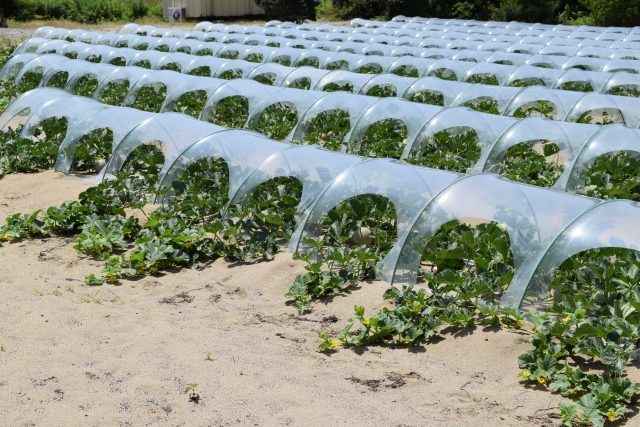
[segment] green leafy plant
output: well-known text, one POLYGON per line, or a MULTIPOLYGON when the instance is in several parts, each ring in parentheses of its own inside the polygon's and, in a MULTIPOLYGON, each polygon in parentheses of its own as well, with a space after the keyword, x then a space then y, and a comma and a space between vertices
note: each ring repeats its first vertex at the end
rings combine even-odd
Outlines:
POLYGON ((344 138, 351 128, 350 120, 350 116, 348 112, 340 109, 324 111, 315 116, 311 121, 304 136, 304 143, 317 145, 335 151, 339 151, 344 138))
POLYGON ((374 86, 367 90, 366 95, 378 97, 382 98, 389 97, 397 97, 397 90, 395 86, 391 84, 379 84, 374 86))
POLYGON ((443 68, 439 69, 433 70, 427 75, 434 77, 444 80, 457 81, 458 79, 456 73, 449 69, 443 68))
POLYGON ((221 73, 219 76, 220 79, 231 80, 242 78, 243 78, 243 73, 241 69, 230 69, 221 73))
POLYGON ((407 142, 407 135, 408 131, 405 123, 398 119, 383 119, 372 124, 368 127, 363 138, 358 141, 354 141, 347 145, 347 152, 363 156, 372 157, 383 157, 399 159, 407 142))
POLYGON ((397 67, 391 71, 391 73, 404 77, 418 78, 419 76, 419 71, 415 66, 411 65, 402 65, 404 66, 397 67))
POLYGON ((517 108, 515 112, 513 113, 513 117, 519 118, 534 117, 545 117, 550 119, 555 120, 557 116, 557 110, 555 104, 547 100, 537 100, 539 101, 531 102, 527 103, 517 108))
POLYGON ((233 60, 238 59, 240 52, 236 50, 226 50, 216 55, 220 58, 227 59, 231 59, 233 60))
POLYGON ((252 53, 242 58, 245 60, 251 62, 258 63, 262 63, 264 58, 262 54, 258 53, 252 53))
POLYGON ((76 143, 76 147, 72 164, 70 168, 70 172, 95 172, 97 167, 102 167, 97 163, 102 162, 106 163, 110 159, 113 148, 113 131, 107 127, 93 130, 86 134, 76 143))
POLYGON ((310 57, 312 58, 304 58, 296 63, 295 66, 297 67, 310 66, 308 67, 320 68, 319 59, 315 57, 310 57))
POLYGON ((23 74, 17 87, 18 93, 23 93, 38 87, 43 77, 44 73, 43 69, 41 67, 37 67, 28 71, 23 74))
POLYGON ((226 97, 217 102, 214 107, 209 121, 212 123, 229 128, 243 128, 248 119, 249 113, 249 104, 247 98, 241 95, 236 95, 234 96, 226 97))
POLYGON ((481 145, 478 136, 477 131, 471 128, 463 127, 459 127, 451 129, 445 129, 434 134, 425 141, 421 151, 415 151, 405 160, 412 164, 434 168, 466 173, 478 162, 481 154, 481 145))
POLYGON ((211 68, 208 66, 200 66, 190 70, 187 74, 189 75, 205 77, 210 77, 211 75, 211 68))
POLYGON ((188 395, 189 399, 189 400, 197 402, 200 398, 199 394, 196 391, 197 386, 198 388, 198 384, 194 383, 188 383, 184 393, 188 395))
POLYGON ((327 70, 348 70, 349 65, 347 61, 345 60, 336 60, 325 65, 323 68, 327 70))
POLYGON ((560 149, 557 144, 550 141, 541 140, 519 143, 509 148, 505 154, 500 166, 500 174, 513 181, 544 187, 550 187, 557 181, 564 171, 564 166, 560 160, 560 149), (540 143, 542 147, 542 154, 535 150, 533 142, 540 143))
POLYGON ((602 155, 584 169, 579 171, 578 175, 584 182, 584 186, 576 191, 579 194, 602 199, 624 199, 640 201, 640 177, 638 171, 640 171, 640 161, 635 152, 623 151, 602 155))
POLYGON ((124 101, 129 90, 129 81, 126 79, 120 79, 109 82, 102 91, 100 98, 100 102, 107 104, 116 106, 120 106, 124 104, 124 101))
POLYGON ((109 62, 109 64, 120 67, 122 67, 126 66, 126 59, 123 57, 118 57, 111 59, 109 62))
POLYGON ((264 73, 253 77, 253 80, 257 81, 260 83, 267 85, 274 86, 276 81, 276 77, 277 77, 275 73, 264 73))
POLYGON ((500 112, 498 108, 498 101, 493 99, 489 97, 480 97, 478 98, 469 100, 462 104, 464 106, 472 109, 476 111, 489 114, 500 115, 500 112))
POLYGON ((63 89, 65 88, 68 80, 69 74, 67 71, 60 71, 55 74, 48 80, 46 85, 47 87, 51 87, 63 89))
POLYGON ((251 129, 261 133, 269 138, 280 141, 284 140, 297 124, 298 116, 295 106, 292 104, 283 102, 279 102, 269 106, 262 112, 257 120, 251 127, 251 129))
POLYGON ((199 117, 207 99, 207 93, 203 90, 195 90, 193 91, 185 92, 173 103, 172 108, 173 111, 182 113, 197 118, 199 117))
POLYGON ((307 273, 297 276, 285 296, 291 297, 300 314, 302 314, 309 309, 311 298, 321 298, 331 294, 342 292, 346 287, 354 285, 367 277, 372 277, 376 265, 390 250, 396 237, 396 216, 393 204, 383 196, 367 194, 351 198, 341 203, 329 212, 322 220, 322 234, 316 238, 305 238, 304 243, 308 249, 303 254, 294 254, 294 259, 305 260, 307 273))
POLYGON ((570 81, 571 82, 566 82, 560 85, 559 89, 571 91, 584 92, 593 92, 594 88, 592 84, 588 82, 570 81))
POLYGON ((281 55, 276 57, 271 60, 271 62, 279 64, 285 66, 290 67, 292 62, 290 57, 285 55, 281 55))
POLYGON ((140 88, 136 94, 135 98, 131 105, 131 107, 141 110, 151 112, 158 113, 166 97, 166 87, 163 83, 153 84, 148 84, 140 88))
POLYGON ((619 123, 624 124, 624 119, 620 110, 608 108, 599 108, 601 109, 588 110, 580 114, 575 120, 576 123, 591 124, 602 125, 606 125, 615 123, 619 123))
POLYGON ((287 85, 288 88, 292 88, 306 90, 310 90, 311 88, 311 79, 307 77, 303 77, 295 80, 291 82, 287 85))
POLYGON ((444 106, 444 97, 442 93, 434 90, 424 90, 413 93, 409 99, 411 102, 415 102, 432 105, 444 106))
POLYGON ((497 78, 494 74, 488 73, 480 74, 475 74, 469 77, 466 81, 468 83, 474 83, 481 84, 498 86, 499 82, 497 78))
POLYGON ((607 93, 607 94, 619 96, 640 97, 640 91, 637 86, 633 85, 622 85, 611 88, 607 93))
POLYGON ((370 64, 364 65, 353 71, 360 74, 379 74, 383 72, 383 70, 381 66, 377 64, 372 63, 370 64))
POLYGON ((522 87, 537 86, 535 85, 542 86, 546 86, 543 80, 539 78, 535 77, 528 77, 530 78, 517 79, 512 82, 511 82, 509 86, 514 87, 522 87))
POLYGON ((73 88, 73 93, 80 96, 93 97, 94 94, 98 87, 99 82, 96 76, 92 74, 86 74, 77 80, 73 88))
POLYGON ((353 93, 354 88, 353 84, 347 81, 343 82, 338 82, 336 83, 334 82, 326 84, 323 86, 322 91, 327 92, 331 92, 342 91, 349 92, 353 93))
POLYGON ((181 71, 181 67, 180 63, 176 62, 169 62, 165 64, 158 68, 158 70, 167 70, 174 71, 180 73, 181 71))

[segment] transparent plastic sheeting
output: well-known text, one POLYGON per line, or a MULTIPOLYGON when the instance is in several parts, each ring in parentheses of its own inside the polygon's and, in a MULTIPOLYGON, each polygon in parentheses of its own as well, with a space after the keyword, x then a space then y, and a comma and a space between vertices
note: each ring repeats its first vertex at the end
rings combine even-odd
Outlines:
MULTIPOLYGON (((517 122, 506 130, 492 147, 486 159, 481 159, 475 167, 486 172, 500 173, 500 167, 505 155, 510 148, 518 144, 525 143, 532 145, 534 149, 544 143, 555 143, 560 150, 556 155, 559 163, 564 166, 564 170, 558 182, 566 182, 572 171, 572 166, 573 161, 590 137, 600 130, 600 126, 551 121, 541 117, 530 117, 517 122)), ((640 149, 640 145, 636 143, 636 149, 640 149)), ((560 188, 560 184, 556 184, 556 188, 560 188)), ((617 148, 619 143, 615 143, 617 148)))
MULTIPOLYGON (((588 70, 608 72, 619 71, 637 72, 640 65, 637 60, 640 55, 637 48, 630 52, 626 49, 605 49, 588 46, 581 48, 562 46, 548 46, 540 45, 536 48, 524 43, 503 44, 493 42, 480 45, 478 49, 490 49, 485 51, 458 50, 451 44, 442 44, 441 54, 435 53, 428 43, 419 50, 413 48, 389 46, 375 43, 371 44, 345 42, 334 46, 322 45, 318 46, 332 51, 321 54, 313 54, 303 50, 284 47, 290 59, 295 56, 294 63, 308 57, 315 57, 323 67, 342 59, 347 61, 348 69, 353 70, 358 68, 356 64, 363 54, 383 55, 380 63, 408 55, 414 59, 444 57, 462 62, 468 61, 493 63, 500 60, 508 68, 499 68, 498 74, 505 74, 509 72, 509 66, 527 64, 560 69, 567 69, 578 66, 588 70), (603 58, 590 58, 595 53, 603 58), (585 49, 599 49, 596 53, 585 49), (507 54, 513 50, 521 53, 507 54), (351 57, 345 55, 350 53, 357 56, 351 57), (358 51, 351 48, 358 47, 358 51)), ((242 57, 250 55, 256 49, 264 51, 261 62, 271 62, 278 57, 273 47, 260 45, 254 47, 202 42, 198 40, 183 40, 169 39, 165 42, 154 37, 139 37, 130 34, 121 36, 113 42, 112 48, 132 47, 153 50, 162 46, 165 50, 194 54, 208 50, 208 54, 218 55, 232 50, 242 57), (271 51, 270 55, 264 54, 271 51)), ((108 46, 97 45, 95 49, 84 43, 61 40, 29 39, 17 48, 16 53, 29 52, 33 51, 64 54, 69 50, 74 50, 82 60, 84 56, 95 56, 104 60, 104 56, 112 56, 113 52, 108 46), (85 46, 84 51, 80 54, 75 46, 85 46)), ((266 38, 260 42, 268 43, 273 41, 266 38)), ((288 45, 292 40, 285 39, 288 45)))
POLYGON ((561 190, 571 192, 575 192, 583 188, 585 184, 585 175, 591 165, 601 156, 608 154, 614 154, 626 151, 633 157, 640 158, 640 130, 633 129, 617 124, 597 128, 597 132, 594 132, 586 142, 580 145, 579 150, 574 157, 570 167, 568 169, 570 174, 565 173, 556 183, 554 187, 561 190))
POLYGON ((230 199, 230 204, 242 203, 246 197, 261 184, 275 177, 290 176, 300 180, 303 187, 301 198, 298 208, 298 212, 302 212, 341 172, 364 160, 360 157, 341 154, 321 148, 312 146, 290 146, 269 157, 256 167, 242 183, 230 199))
MULTIPOLYGON (((356 56, 345 62, 350 71, 357 71, 366 66, 376 65, 380 67, 379 72, 391 72, 405 66, 407 60, 426 61, 419 69, 423 70, 420 75, 428 75, 436 72, 460 80, 467 80, 475 76, 493 76, 500 86, 518 86, 523 82, 534 82, 557 88, 561 88, 570 83, 584 84, 597 91, 605 92, 618 87, 628 88, 631 83, 607 84, 611 79, 620 75, 636 76, 622 71, 640 71, 627 67, 620 68, 619 60, 609 60, 603 68, 606 72, 590 72, 577 69, 553 70, 525 65, 516 67, 489 63, 477 63, 445 59, 436 61, 409 57, 400 58, 389 63, 390 59, 382 58, 376 62, 376 57, 356 56)), ((177 65, 180 72, 187 73, 194 69, 190 65, 197 57, 178 52, 166 53, 155 51, 146 51, 142 52, 114 48, 100 56, 105 64, 121 57, 127 64, 143 66, 147 68, 160 69, 169 64, 177 65), (118 50, 126 50, 121 55, 118 50)), ((211 72, 210 75, 219 75, 228 70, 240 70, 245 78, 257 67, 256 63, 229 59, 225 62, 216 64, 216 73, 211 72)), ((323 63, 339 63, 339 59, 334 57, 349 54, 325 52, 323 63)), ((287 80, 287 68, 277 68, 278 72, 277 81, 287 80)), ((66 47, 63 41, 56 41, 62 43, 57 50, 61 53, 66 47)), ((298 61, 304 58, 309 51, 299 55, 298 61)), ((277 51, 267 59, 279 57, 277 51)), ((634 82, 639 77, 629 77, 634 82)), ((543 64, 538 62, 533 65, 543 64)), ((551 56, 548 58, 560 58, 551 56)), ((639 60, 634 62, 640 64, 639 60)))
POLYGON ((159 177, 163 177, 176 159, 194 142, 208 135, 225 130, 225 128, 201 121, 179 113, 165 113, 149 118, 135 128, 118 144, 105 168, 104 175, 106 176, 120 169, 127 158, 136 147, 148 144, 161 143, 163 153, 165 158, 165 162, 159 173, 159 177))
POLYGON ((67 97, 72 97, 78 99, 74 95, 61 89, 49 88, 33 89, 25 93, 11 102, 4 111, 0 115, 0 131, 5 129, 9 124, 9 127, 15 129, 19 124, 23 124, 39 108, 41 108, 56 100, 67 97))
POLYGON ((305 251, 304 239, 308 237, 318 237, 322 232, 322 218, 341 202, 359 195, 370 194, 380 195, 388 198, 393 202, 397 217, 397 230, 399 241, 403 241, 419 213, 416 207, 426 205, 434 196, 463 175, 451 172, 410 166, 403 162, 387 159, 369 159, 358 163, 339 174, 302 213, 302 219, 292 236, 290 244, 292 252, 305 251))
POLYGON ((356 150, 360 148, 360 142, 365 137, 367 129, 374 124, 384 120, 397 120, 403 122, 407 129, 406 146, 410 145, 415 139, 425 123, 429 122, 431 118, 442 111, 442 107, 412 103, 403 99, 393 98, 385 98, 373 103, 361 114, 349 135, 348 139, 349 145, 354 145, 356 150))
POLYGON ((171 163, 165 174, 161 175, 160 182, 160 187, 169 187, 171 183, 180 177, 192 163, 204 158, 217 157, 224 159, 228 165, 230 176, 230 184, 229 197, 232 197, 255 168, 280 151, 292 146, 268 139, 259 133, 242 130, 223 130, 191 141, 192 143, 175 159, 171 163))
POLYGON ((291 140, 296 141, 303 142, 311 124, 316 117, 323 113, 330 114, 339 111, 345 111, 349 114, 350 128, 352 129, 355 123, 366 109, 377 102, 378 98, 339 92, 328 93, 313 103, 299 118, 298 123, 292 133, 291 140))
POLYGON ((416 283, 422 252, 427 241, 444 224, 455 219, 479 222, 495 221, 506 228, 510 238, 510 245, 514 260, 515 276, 501 301, 519 305, 525 293, 530 275, 546 252, 548 247, 562 230, 589 208, 600 202, 599 200, 512 182, 495 174, 478 174, 464 177, 446 188, 418 209, 414 206, 416 219, 402 235, 398 232, 398 241, 383 261, 381 268, 381 276, 384 280, 398 284, 412 285, 416 283))
MULTIPOLYGON (((85 118, 72 128, 68 127, 69 130, 60 147, 54 168, 55 171, 69 174, 70 170, 78 143, 83 136, 95 130, 107 128, 113 132, 112 151, 115 151, 122 139, 133 129, 141 123, 154 116, 154 114, 135 109, 120 107, 111 107, 99 110, 85 118)), ((83 176, 83 178, 89 180, 97 182, 101 182, 106 170, 104 168, 101 172, 93 176, 83 176)))
POLYGON ((640 204, 629 201, 617 200, 603 202, 589 209, 566 226, 551 243, 544 255, 535 262, 529 270, 520 274, 521 280, 510 287, 506 292, 503 299, 516 303, 535 304, 545 298, 548 289, 547 285, 552 277, 553 271, 557 268, 567 259, 579 253, 590 249, 603 248, 618 248, 640 250, 640 223, 637 219, 640 214, 640 204))

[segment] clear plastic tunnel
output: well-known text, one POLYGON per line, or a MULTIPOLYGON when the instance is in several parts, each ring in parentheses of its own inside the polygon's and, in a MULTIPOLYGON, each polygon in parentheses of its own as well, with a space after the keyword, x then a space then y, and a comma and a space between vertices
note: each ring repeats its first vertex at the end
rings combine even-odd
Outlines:
POLYGON ((218 71, 221 66, 225 64, 228 60, 207 56, 202 57, 192 57, 191 61, 184 65, 182 69, 183 74, 193 75, 207 77, 212 77, 218 71))
POLYGON ((364 74, 379 74, 384 73, 395 60, 395 58, 378 56, 373 55, 371 56, 367 56, 361 57, 361 59, 353 65, 352 71, 357 73, 364 74))
POLYGON ((341 91, 355 93, 359 93, 362 88, 372 77, 371 75, 354 73, 349 71, 341 70, 336 71, 332 71, 321 78, 313 89, 315 90, 328 92, 341 91))
POLYGON ((10 58, 3 66, 0 70, 0 80, 15 80, 20 71, 24 66, 28 62, 38 57, 38 55, 34 53, 21 53, 10 58))
MULTIPOLYGON (((68 128, 68 132, 60 147, 54 168, 55 171, 67 174, 71 174, 75 158, 75 154, 79 144, 81 144, 84 137, 98 131, 107 129, 111 131, 112 139, 111 141, 112 153, 127 134, 139 124, 153 116, 154 114, 134 109, 119 107, 102 108, 85 118, 72 128, 68 128)), ((81 176, 86 179, 91 179, 97 182, 102 181, 104 173, 104 168, 100 172, 92 176, 84 174, 81 176)))
POLYGON ((500 301, 519 304, 528 283, 528 278, 539 260, 545 253, 547 247, 562 230, 587 209, 596 204, 597 200, 515 183, 493 174, 477 174, 459 180, 442 191, 422 209, 406 235, 398 239, 398 243, 384 260, 383 276, 397 284, 416 284, 417 275, 426 241, 437 232, 442 225, 454 219, 476 223, 494 221, 504 227, 509 235, 515 273, 510 285, 500 301))
POLYGON ((194 142, 173 161, 165 174, 161 175, 160 187, 168 187, 185 172, 190 165, 200 159, 218 157, 225 160, 229 169, 229 198, 233 195, 256 167, 263 163, 273 155, 291 146, 287 144, 268 139, 258 133, 242 130, 224 130, 203 137, 194 142))
POLYGON ((517 68, 513 66, 497 64, 489 62, 480 62, 468 70, 462 77, 461 81, 490 85, 501 85, 506 81, 510 74, 516 70, 517 68))
POLYGON ((172 71, 157 71, 153 73, 146 74, 137 81, 130 89, 124 101, 124 105, 152 112, 159 112, 162 104, 168 95, 172 93, 179 86, 188 81, 197 77, 176 73, 172 71))
POLYGON ((362 157, 343 155, 316 146, 290 146, 268 157, 254 169, 250 173, 230 198, 230 205, 240 203, 261 184, 273 178, 287 176, 297 178, 302 184, 302 193, 298 208, 299 213, 304 212, 305 207, 309 206, 316 198, 340 173, 362 161, 362 157))
POLYGON ((552 279, 554 271, 566 260, 589 249, 608 248, 630 249, 637 251, 640 247, 640 223, 637 219, 640 214, 640 204, 629 201, 617 200, 600 203, 587 210, 562 230, 549 246, 542 258, 527 275, 523 275, 520 286, 509 289, 504 299, 525 305, 535 305, 549 296, 549 283, 552 279))
MULTIPOLYGON (((565 182, 571 171, 571 164, 589 138, 599 130, 600 126, 562 122, 550 121, 543 117, 532 117, 519 121, 504 132, 493 146, 486 159, 481 159, 479 166, 486 172, 500 173, 505 156, 512 147, 524 143, 528 144, 537 152, 544 155, 550 161, 559 166, 558 171, 562 173, 557 177, 556 183, 565 182), (548 156, 544 149, 547 144, 555 144, 560 151, 552 150, 548 156)), ((554 183, 550 182, 545 186, 552 187, 554 183)))
POLYGON ((322 233, 322 218, 341 202, 360 195, 370 194, 386 197, 393 203, 396 212, 398 241, 403 241, 419 213, 415 206, 424 206, 437 194, 462 175, 455 173, 411 166, 400 161, 387 159, 369 159, 358 163, 338 175, 302 213, 300 222, 291 239, 290 246, 292 252, 301 252, 307 249, 304 240, 308 237, 319 237, 322 233))
POLYGON ((338 151, 342 145, 344 139, 351 130, 358 119, 367 108, 378 101, 378 98, 359 95, 348 94, 340 92, 333 92, 325 95, 312 104, 299 119, 298 123, 293 132, 291 140, 299 143, 316 145, 338 151))
POLYGON ((517 94, 524 89, 519 88, 495 86, 489 86, 478 84, 472 84, 458 95, 450 106, 465 106, 480 112, 499 115, 504 114, 508 106, 517 94))
POLYGON ((104 177, 106 178, 115 171, 120 170, 128 157, 134 149, 141 145, 160 144, 164 157, 164 163, 159 173, 159 183, 176 159, 189 147, 197 141, 208 135, 225 130, 225 128, 201 121, 182 114, 172 113, 164 113, 152 117, 144 121, 130 132, 126 136, 116 147, 109 161, 104 168, 104 177))
POLYGON ((71 60, 63 56, 57 55, 42 55, 34 58, 30 61, 24 64, 16 76, 14 81, 17 86, 22 87, 21 90, 33 88, 37 87, 46 73, 53 67, 59 63, 71 60))
POLYGON ((45 74, 40 83, 41 87, 56 87, 62 89, 66 87, 69 80, 76 73, 92 64, 88 62, 80 60, 74 61, 64 61, 57 64, 50 68, 45 74))
POLYGON ((6 128, 16 129, 27 121, 36 110, 47 105, 52 101, 73 95, 63 90, 55 88, 38 88, 25 93, 11 102, 0 115, 0 131, 6 128))
POLYGON ((281 86, 283 82, 286 78, 295 68, 285 66, 275 63, 268 63, 264 64, 260 64, 249 73, 246 78, 254 80, 266 85, 281 86))
POLYGON ((25 123, 20 136, 23 138, 31 138, 36 136, 36 130, 44 120, 54 118, 62 118, 66 119, 66 135, 69 135, 70 130, 89 115, 97 111, 109 107, 94 100, 81 97, 61 97, 46 103, 31 113, 25 123))
POLYGON ((531 86, 522 90, 511 100, 503 114, 521 118, 533 116, 540 116, 555 120, 564 121, 572 107, 578 100, 584 96, 582 92, 555 90, 540 86, 531 86))
POLYGON ((211 94, 207 100, 201 114, 200 119, 201 120, 221 125, 230 128, 239 128, 244 127, 249 117, 263 100, 282 89, 266 85, 250 80, 232 80, 222 85, 211 94))
POLYGON ((295 89, 286 88, 282 88, 262 100, 250 115, 245 127, 262 133, 268 137, 276 140, 285 141, 291 140, 294 129, 305 112, 314 102, 326 95, 326 93, 315 91, 303 91, 295 89))
POLYGON ((178 112, 189 115, 195 118, 199 118, 206 102, 210 95, 223 84, 227 83, 226 80, 204 77, 196 77, 183 83, 170 93, 168 93, 166 98, 160 109, 160 112, 178 112))
POLYGON ((186 66, 194 59, 192 55, 187 55, 189 54, 174 52, 176 53, 172 53, 166 54, 159 60, 157 62, 153 68, 155 70, 168 70, 177 72, 181 73, 184 67, 186 66))
POLYGON ((571 165, 568 169, 569 174, 565 174, 564 179, 558 181, 556 188, 565 191, 573 193, 584 190, 586 180, 589 174, 590 169, 601 156, 610 155, 615 155, 623 152, 630 157, 640 158, 640 132, 636 129, 631 129, 625 126, 619 125, 600 126, 598 131, 593 133, 589 139, 585 141, 580 151, 576 155, 571 165))
POLYGON ((481 165, 495 142, 507 129, 517 123, 518 119, 510 117, 480 113, 465 107, 458 107, 444 109, 429 119, 405 148, 401 158, 410 159, 411 163, 432 167, 471 173, 479 173, 483 171, 481 165))
POLYGON ((307 66, 316 68, 320 68, 320 65, 326 62, 326 60, 334 54, 333 52, 328 52, 323 50, 317 49, 312 49, 310 50, 302 51, 299 57, 294 61, 292 65, 296 67, 307 66))
POLYGON ((624 124, 629 127, 636 128, 640 127, 640 99, 631 97, 609 95, 597 93, 587 93, 577 101, 567 115, 565 120, 571 122, 598 124, 604 125, 614 123, 619 123, 624 124))
POLYGON ((460 93, 461 93, 473 84, 454 81, 443 80, 435 77, 425 77, 417 80, 410 86, 406 90, 402 97, 413 102, 417 102, 434 105, 444 106, 449 107, 460 93))
POLYGON ((400 98, 382 99, 368 107, 358 119, 348 137, 346 144, 349 152, 375 157, 381 157, 400 158, 410 145, 412 145, 419 132, 430 119, 442 111, 442 107, 436 106, 412 103, 400 98), (393 142, 394 138, 390 138, 391 143, 380 148, 378 143, 389 137, 374 127, 379 126, 387 126, 391 124, 403 127, 402 140, 397 136, 398 141, 393 142))
POLYGON ((116 67, 112 72, 99 82, 98 86, 94 93, 93 98, 102 102, 111 105, 122 105, 128 92, 135 84, 139 80, 144 76, 151 73, 155 73, 155 71, 150 71, 142 68, 134 67, 116 67))

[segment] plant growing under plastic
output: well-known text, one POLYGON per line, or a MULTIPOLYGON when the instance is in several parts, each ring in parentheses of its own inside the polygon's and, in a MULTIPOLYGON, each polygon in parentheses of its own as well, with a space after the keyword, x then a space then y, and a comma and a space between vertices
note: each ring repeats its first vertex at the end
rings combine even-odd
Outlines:
POLYGON ((513 181, 529 184, 542 187, 552 187, 562 174, 564 170, 564 165, 561 161, 560 156, 560 149, 557 144, 550 141, 542 140, 539 143, 542 149, 542 154, 534 149, 534 145, 529 142, 525 142, 517 144, 509 148, 505 154, 500 166, 500 174, 513 181))
POLYGON ((500 112, 498 108, 498 101, 493 99, 489 97, 479 97, 481 98, 472 99, 461 104, 466 107, 470 108, 476 111, 489 114, 500 115, 500 112))
POLYGON ((545 117, 550 119, 555 120, 557 116, 557 110, 555 104, 547 100, 538 100, 538 101, 527 103, 517 108, 515 112, 513 113, 513 117, 519 118, 536 117, 545 117))
POLYGON ((243 128, 248 120, 249 114, 249 103, 246 97, 239 95, 235 95, 224 98, 217 102, 210 117, 209 122, 229 128, 243 128))
POLYGON ((459 127, 452 129, 445 129, 434 134, 427 139, 421 152, 414 152, 405 160, 409 163, 427 167, 466 173, 477 163, 480 158, 481 152, 481 145, 476 130, 465 127, 459 127))
POLYGON ((610 153, 600 156, 587 168, 579 173, 584 182, 584 186, 576 191, 578 194, 603 199, 624 199, 640 201, 640 160, 635 152, 621 151, 620 152, 610 153))
POLYGON ((442 93, 438 91, 432 90, 424 90, 413 93, 409 99, 411 102, 415 102, 432 105, 444 106, 444 97, 442 93))
POLYGON ((131 106, 137 109, 150 112, 158 113, 166 97, 166 87, 162 84, 154 85, 156 84, 148 84, 139 89, 131 106))
POLYGON ((124 101, 129 90, 129 81, 125 79, 115 80, 108 83, 103 90, 100 96, 100 102, 110 105, 119 106, 123 105, 124 101))
POLYGON ((99 128, 91 131, 82 137, 77 143, 72 164, 70 168, 70 172, 77 173, 95 173, 107 163, 111 156, 113 149, 113 131, 108 128, 99 128))
POLYGON ((407 126, 403 121, 396 119, 384 119, 370 125, 367 129, 364 136, 361 140, 354 141, 347 146, 347 152, 363 156, 370 157, 390 158, 399 159, 407 143, 407 126))
POLYGON ((322 89, 322 91, 327 92, 332 92, 341 91, 353 93, 354 87, 352 83, 348 82, 339 83, 335 83, 331 83, 325 84, 322 89))
POLYGON ((323 111, 312 119, 304 136, 304 143, 316 145, 335 151, 339 150, 344 138, 351 128, 350 121, 350 116, 347 111, 340 109, 323 111))
POLYGON ((382 98, 391 97, 397 97, 397 90, 395 86, 391 84, 380 84, 374 86, 367 90, 366 95, 378 97, 382 98))
POLYGON ((298 120, 298 114, 294 105, 288 103, 280 102, 275 104, 271 105, 261 112, 260 116, 256 122, 251 126, 251 129, 261 133, 270 138, 278 141, 282 141, 286 138, 296 125, 298 120))
POLYGON ((465 81, 468 83, 472 83, 498 86, 499 82, 497 78, 494 74, 489 73, 485 74, 475 74, 470 77, 465 81))
POLYGON ((87 74, 78 79, 73 88, 73 93, 80 96, 93 97, 94 94, 98 87, 99 82, 95 75, 87 74))
POLYGON ((199 117, 202 110, 207 99, 207 93, 203 90, 195 90, 180 95, 173 105, 171 110, 178 112, 197 118, 199 117))

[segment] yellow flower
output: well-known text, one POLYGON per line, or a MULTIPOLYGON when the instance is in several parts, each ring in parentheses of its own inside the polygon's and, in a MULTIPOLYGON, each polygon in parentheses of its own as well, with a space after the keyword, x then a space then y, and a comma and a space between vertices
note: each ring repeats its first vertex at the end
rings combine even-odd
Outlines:
POLYGON ((530 377, 531 373, 527 370, 526 369, 523 373, 523 377, 526 379, 528 379, 530 377))
POLYGON ((116 275, 112 275, 109 277, 109 281, 113 283, 117 281, 117 277, 116 275))
POLYGON ((334 339, 334 340, 331 341, 331 345, 332 347, 336 347, 340 344, 339 341, 334 339))
POLYGON ((189 248, 192 244, 192 242, 186 242, 185 245, 186 248, 189 248))
POLYGON ((607 414, 607 416, 611 422, 612 421, 615 420, 616 416, 615 410, 612 408, 610 408, 607 414))
POLYGON ((407 300, 407 304, 409 305, 413 304, 413 301, 411 300, 407 300))
POLYGON ((157 270, 157 268, 155 267, 150 267, 149 271, 153 274, 155 274, 157 270))
POLYGON ((369 323, 369 319, 363 319, 362 322, 364 325, 368 325, 369 323))
POLYGON ((524 325, 524 324, 521 320, 517 320, 519 321, 516 321, 516 325, 518 328, 522 328, 524 325))
POLYGON ((411 341, 409 340, 404 340, 404 344, 406 345, 410 345, 411 343, 411 341))
POLYGON ((8 239, 8 235, 7 233, 3 233, 2 235, 2 239, 8 239))
POLYGON ((544 377, 539 377, 538 379, 538 383, 542 385, 546 384, 544 383, 546 382, 544 377))
POLYGON ((565 322, 565 323, 570 321, 572 319, 568 316, 564 318, 563 317, 562 321, 565 322))

